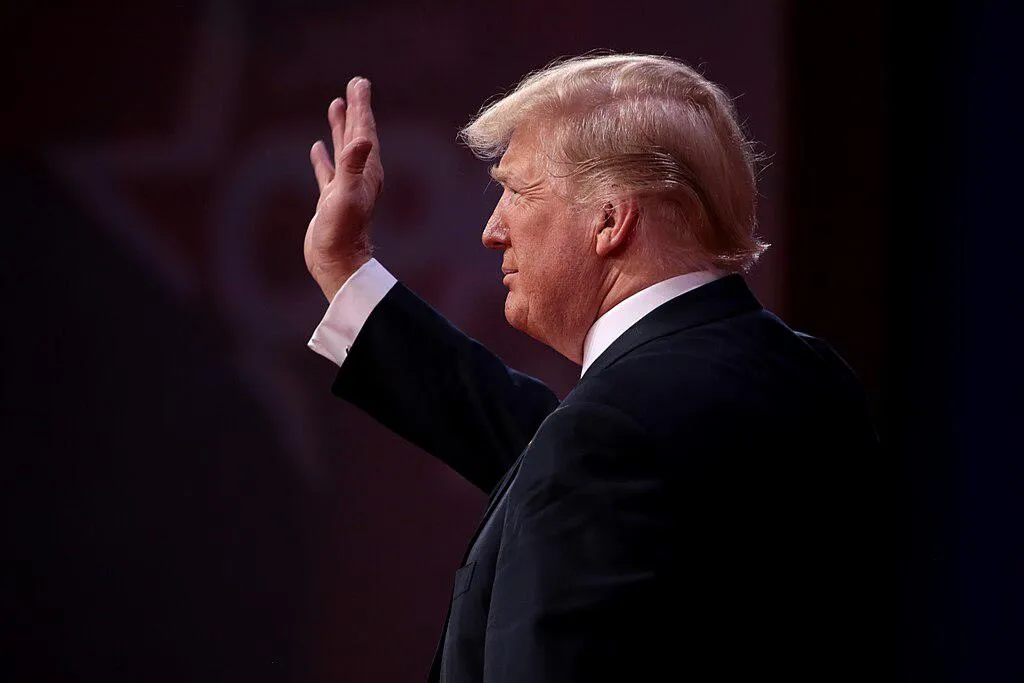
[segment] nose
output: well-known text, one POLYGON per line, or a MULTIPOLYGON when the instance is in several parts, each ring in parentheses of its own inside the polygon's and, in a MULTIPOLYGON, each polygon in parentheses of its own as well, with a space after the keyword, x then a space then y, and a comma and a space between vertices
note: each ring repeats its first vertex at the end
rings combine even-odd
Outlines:
POLYGON ((501 218, 497 209, 495 209, 485 226, 482 235, 482 243, 486 248, 500 250, 508 247, 508 232, 506 224, 501 218))

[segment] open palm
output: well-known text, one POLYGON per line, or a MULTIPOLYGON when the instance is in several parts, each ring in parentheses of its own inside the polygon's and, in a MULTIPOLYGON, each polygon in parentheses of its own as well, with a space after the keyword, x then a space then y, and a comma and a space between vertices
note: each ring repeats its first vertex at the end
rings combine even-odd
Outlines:
POLYGON ((346 94, 348 100, 336 99, 331 103, 328 112, 334 150, 333 162, 323 142, 316 141, 309 153, 320 192, 316 210, 307 228, 304 243, 304 254, 307 268, 329 300, 352 273, 371 257, 370 224, 374 208, 382 188, 383 174, 375 123, 371 106, 370 82, 358 76, 349 82, 346 94))

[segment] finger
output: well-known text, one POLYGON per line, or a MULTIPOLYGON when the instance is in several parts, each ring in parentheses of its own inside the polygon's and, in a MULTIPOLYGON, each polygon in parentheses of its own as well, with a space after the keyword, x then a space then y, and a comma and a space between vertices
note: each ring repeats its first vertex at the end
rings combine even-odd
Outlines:
POLYGON ((341 159, 337 168, 348 178, 353 178, 362 174, 366 166, 367 160, 373 148, 373 143, 369 140, 365 138, 357 138, 348 144, 343 150, 341 159))
POLYGON ((371 82, 362 77, 353 87, 350 93, 351 114, 348 118, 347 127, 351 133, 348 139, 352 140, 359 137, 364 137, 372 141, 376 147, 378 143, 375 120, 371 104, 371 82))
POLYGON ((322 140, 318 140, 312 147, 310 151, 310 158, 319 189, 322 193, 324 188, 333 178, 335 172, 325 145, 322 140))
MULTIPOLYGON (((347 114, 352 114, 352 107, 355 102, 355 88, 363 79, 356 75, 345 87, 345 98, 348 102, 347 114)), ((345 145, 350 142, 355 138, 352 134, 352 126, 356 125, 352 116, 345 116, 345 145)))
POLYGON ((369 80, 362 78, 353 84, 350 91, 349 108, 347 126, 350 130, 350 140, 365 138, 371 142, 371 148, 368 161, 365 165, 368 173, 372 172, 370 179, 375 185, 379 186, 381 182, 381 171, 380 144, 377 134, 375 119, 373 113, 371 99, 371 84, 369 80))
POLYGON ((335 167, 340 157, 341 152, 347 141, 345 137, 346 120, 347 116, 345 99, 337 98, 331 102, 328 112, 328 118, 332 133, 332 142, 334 149, 334 155, 335 167))

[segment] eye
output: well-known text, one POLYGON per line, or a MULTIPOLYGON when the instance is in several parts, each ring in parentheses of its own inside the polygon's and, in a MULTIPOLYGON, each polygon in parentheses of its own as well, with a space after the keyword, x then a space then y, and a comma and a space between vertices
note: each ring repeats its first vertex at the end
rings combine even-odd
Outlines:
POLYGON ((509 187, 504 188, 508 194, 508 199, 509 203, 516 203, 521 196, 519 192, 509 187))

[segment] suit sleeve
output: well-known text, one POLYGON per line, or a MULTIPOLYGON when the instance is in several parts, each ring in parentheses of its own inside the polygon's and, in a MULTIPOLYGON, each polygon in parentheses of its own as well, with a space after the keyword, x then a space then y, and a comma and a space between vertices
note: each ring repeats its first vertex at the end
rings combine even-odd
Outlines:
POLYGON ((670 488, 658 456, 647 444, 643 429, 628 416, 611 407, 579 404, 560 408, 543 423, 510 494, 502 546, 498 559, 486 634, 484 680, 488 683, 509 683, 522 681, 571 683, 600 680, 658 680, 662 658, 671 647, 664 639, 668 597, 673 524, 670 509, 670 488))
POLYGON ((497 356, 450 324, 446 319, 398 282, 375 308, 357 335, 331 389, 336 395, 356 405, 386 427, 448 464, 459 474, 486 493, 491 491, 531 438, 542 421, 559 403, 552 391, 540 381, 507 367, 497 356))

